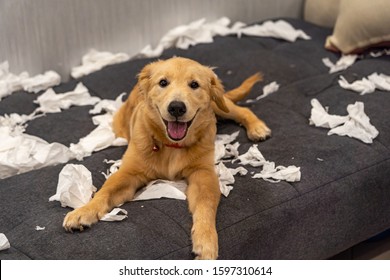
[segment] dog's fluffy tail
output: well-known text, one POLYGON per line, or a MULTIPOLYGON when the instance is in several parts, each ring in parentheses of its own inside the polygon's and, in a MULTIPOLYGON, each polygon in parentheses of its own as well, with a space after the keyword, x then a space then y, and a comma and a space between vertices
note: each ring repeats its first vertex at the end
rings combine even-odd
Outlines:
POLYGON ((255 74, 246 79, 240 86, 225 93, 224 96, 225 97, 229 99, 235 103, 241 100, 247 96, 250 92, 253 86, 258 82, 262 81, 263 77, 261 73, 259 72, 255 74))

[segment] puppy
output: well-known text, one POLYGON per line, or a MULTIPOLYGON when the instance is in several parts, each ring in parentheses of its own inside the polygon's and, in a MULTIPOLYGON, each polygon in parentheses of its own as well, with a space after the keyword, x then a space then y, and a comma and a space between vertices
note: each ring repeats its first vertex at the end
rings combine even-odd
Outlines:
POLYGON ((190 211, 193 218, 192 235, 193 251, 199 259, 216 259, 218 255, 218 240, 216 228, 216 215, 220 197, 219 182, 214 165, 214 144, 216 133, 216 114, 222 117, 232 119, 244 125, 250 139, 256 141, 264 139, 270 135, 270 129, 247 108, 239 107, 234 103, 247 95, 255 83, 261 80, 261 74, 255 74, 242 83, 239 87, 225 94, 222 84, 211 69, 189 59, 176 57, 165 61, 157 61, 145 66, 138 76, 138 82, 125 102, 115 115, 113 125, 116 136, 127 138, 129 144, 122 160, 122 165, 118 171, 108 178, 102 187, 88 204, 67 214, 62 225, 67 231, 80 230, 95 223, 113 208, 133 199, 135 192, 150 181, 156 179, 178 180, 183 178, 188 182, 187 197, 190 211))

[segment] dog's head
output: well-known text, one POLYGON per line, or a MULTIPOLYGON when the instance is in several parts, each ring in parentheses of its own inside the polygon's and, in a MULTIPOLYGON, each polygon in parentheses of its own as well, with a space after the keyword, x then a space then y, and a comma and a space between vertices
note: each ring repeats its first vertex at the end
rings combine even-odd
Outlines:
POLYGON ((195 123, 204 121, 202 114, 211 110, 211 102, 215 102, 221 110, 228 112, 223 96, 224 92, 223 87, 221 83, 211 68, 202 65, 190 59, 176 57, 168 60, 154 62, 145 66, 139 75, 139 83, 140 91, 145 95, 145 99, 149 108, 153 113, 157 123, 165 130, 166 134, 171 141, 181 141, 186 137, 187 133, 195 123))

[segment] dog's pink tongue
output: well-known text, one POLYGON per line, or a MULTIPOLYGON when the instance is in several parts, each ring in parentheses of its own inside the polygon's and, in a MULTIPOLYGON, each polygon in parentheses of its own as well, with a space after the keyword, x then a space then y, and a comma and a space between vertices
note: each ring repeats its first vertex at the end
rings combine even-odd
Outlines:
POLYGON ((186 134, 187 127, 187 123, 185 122, 169 121, 168 124, 168 135, 174 140, 179 140, 183 138, 186 134))

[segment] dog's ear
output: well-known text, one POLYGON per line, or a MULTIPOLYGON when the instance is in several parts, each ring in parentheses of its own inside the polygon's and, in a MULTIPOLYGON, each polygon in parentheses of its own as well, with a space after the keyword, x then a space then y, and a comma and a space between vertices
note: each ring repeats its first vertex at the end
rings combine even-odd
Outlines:
POLYGON ((223 86, 221 82, 213 71, 210 68, 210 70, 212 74, 210 80, 210 92, 212 101, 214 101, 218 107, 218 108, 227 113, 229 112, 229 110, 225 102, 224 95, 225 92, 223 86))
POLYGON ((147 65, 146 65, 137 76, 138 78, 138 84, 137 84, 141 93, 145 93, 149 91, 150 80, 151 76, 151 72, 153 67, 152 63, 147 65))

